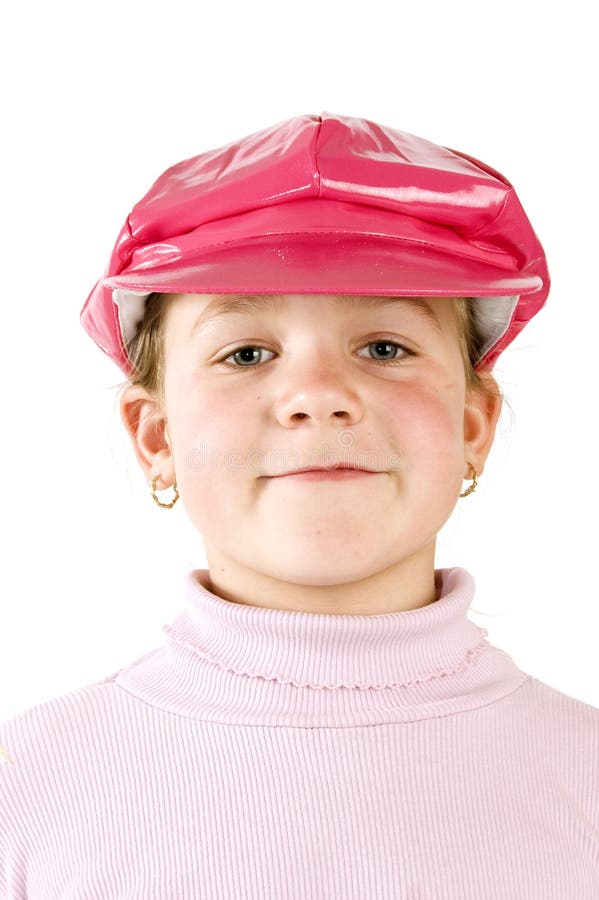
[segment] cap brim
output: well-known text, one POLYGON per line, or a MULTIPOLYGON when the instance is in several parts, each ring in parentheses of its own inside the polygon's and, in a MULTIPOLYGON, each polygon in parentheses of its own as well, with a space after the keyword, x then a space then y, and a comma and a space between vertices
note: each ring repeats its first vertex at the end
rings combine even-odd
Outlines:
POLYGON ((543 282, 539 275, 491 265, 478 259, 446 252, 430 245, 369 235, 320 233, 300 235, 263 235, 240 242, 225 244, 198 254, 169 261, 166 265, 134 269, 104 279, 103 285, 140 291, 182 293, 230 293, 244 291, 267 293, 301 293, 388 294, 424 296, 504 296, 534 293, 542 288, 543 282))

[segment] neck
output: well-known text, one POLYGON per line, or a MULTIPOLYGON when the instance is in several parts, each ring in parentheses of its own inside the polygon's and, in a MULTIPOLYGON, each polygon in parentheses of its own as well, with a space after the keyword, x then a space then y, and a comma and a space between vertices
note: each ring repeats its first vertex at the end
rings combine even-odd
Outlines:
POLYGON ((329 559, 322 575, 312 569, 307 577, 305 560, 298 560, 297 572, 290 566, 283 571, 278 570, 274 560, 265 560, 260 571, 230 557, 205 542, 205 549, 210 573, 208 587, 215 594, 227 601, 241 605, 308 613, 323 613, 333 615, 380 615, 422 608, 437 601, 440 589, 439 580, 435 575, 434 562, 435 540, 413 554, 372 572, 364 572, 358 561, 342 559, 342 582, 331 568, 329 559))

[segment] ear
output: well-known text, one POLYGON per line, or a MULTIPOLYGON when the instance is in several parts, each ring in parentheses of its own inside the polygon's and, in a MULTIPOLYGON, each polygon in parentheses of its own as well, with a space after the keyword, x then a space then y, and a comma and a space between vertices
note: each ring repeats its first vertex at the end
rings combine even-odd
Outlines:
MULTIPOLYGON (((478 374, 493 389, 490 393, 475 388, 467 389, 466 402, 464 412, 464 442, 465 460, 472 463, 476 470, 478 476, 484 471, 484 465, 493 443, 497 424, 501 412, 503 399, 499 391, 499 387, 494 377, 488 372, 483 371, 478 374)), ((464 479, 470 479, 472 474, 468 466, 464 475, 464 479)))
POLYGON ((172 485, 175 481, 175 475, 171 444, 167 428, 166 417, 158 402, 144 389, 138 386, 127 386, 120 397, 120 417, 130 438, 134 452, 149 487, 156 475, 161 474, 156 489, 163 489, 172 485))

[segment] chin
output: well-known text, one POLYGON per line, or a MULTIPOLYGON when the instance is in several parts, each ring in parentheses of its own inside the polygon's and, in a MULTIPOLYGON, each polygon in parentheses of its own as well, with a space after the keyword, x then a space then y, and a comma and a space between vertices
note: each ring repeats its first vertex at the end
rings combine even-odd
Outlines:
POLYGON ((288 558, 285 554, 278 554, 276 563, 271 566, 265 563, 263 571, 271 577, 284 582, 313 587, 326 587, 353 583, 370 577, 385 567, 377 563, 377 559, 357 559, 349 556, 342 559, 336 559, 329 554, 323 554, 321 549, 320 553, 306 554, 290 553, 288 558))

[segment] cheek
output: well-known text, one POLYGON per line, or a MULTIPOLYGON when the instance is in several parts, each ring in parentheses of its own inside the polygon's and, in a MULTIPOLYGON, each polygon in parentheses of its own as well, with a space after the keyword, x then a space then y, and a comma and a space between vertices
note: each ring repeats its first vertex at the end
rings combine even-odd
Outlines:
POLYGON ((390 442, 405 453, 406 461, 413 465, 440 466, 444 471, 448 466, 455 465, 461 451, 463 436, 462 418, 460 414, 459 398, 449 385, 446 389, 423 388, 419 390, 413 386, 409 389, 396 391, 388 405, 391 429, 390 442))
POLYGON ((175 464, 177 472, 181 471, 181 485, 186 479, 192 481, 195 488, 206 496, 222 488, 222 476, 225 471, 231 479, 237 474, 243 477, 244 461, 253 442, 250 422, 247 415, 247 399, 235 401, 230 398, 225 402, 209 392, 204 393, 190 392, 187 400, 179 401, 176 420, 173 424, 174 432, 175 464))
POLYGON ((231 545, 246 514, 250 514, 256 495, 257 478, 261 470, 259 466, 248 471, 248 455, 257 442, 251 417, 247 415, 247 394, 244 401, 227 398, 226 402, 209 392, 189 392, 187 399, 179 401, 177 421, 174 425, 174 460, 177 477, 187 514, 195 527, 201 535, 234 555, 235 547, 231 545))

